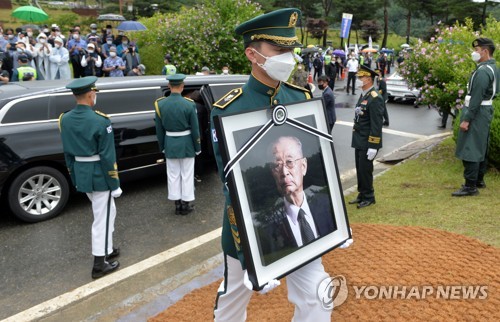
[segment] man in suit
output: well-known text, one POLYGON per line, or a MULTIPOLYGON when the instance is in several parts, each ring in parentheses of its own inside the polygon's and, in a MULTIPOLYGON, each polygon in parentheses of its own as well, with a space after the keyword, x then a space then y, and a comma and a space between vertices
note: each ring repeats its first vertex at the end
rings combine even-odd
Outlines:
POLYGON ((308 197, 304 190, 303 181, 307 171, 307 159, 303 156, 302 144, 298 138, 291 136, 281 136, 271 146, 272 155, 271 172, 275 182, 277 190, 284 199, 279 201, 273 211, 272 221, 266 225, 259 234, 264 262, 268 264, 323 236, 330 233, 334 230, 333 213, 331 202, 328 193, 317 192, 312 196, 308 197))
POLYGON ((333 91, 328 85, 329 80, 326 75, 323 75, 318 78, 318 87, 322 92, 322 96, 325 103, 326 110, 330 129, 332 129, 336 121, 335 103, 335 99, 333 91))

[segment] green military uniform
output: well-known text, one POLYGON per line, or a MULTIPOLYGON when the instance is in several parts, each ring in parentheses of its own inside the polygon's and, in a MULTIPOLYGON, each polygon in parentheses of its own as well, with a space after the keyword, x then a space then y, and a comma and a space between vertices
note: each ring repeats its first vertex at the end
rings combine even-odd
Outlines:
MULTIPOLYGON (((451 195, 455 196, 473 195, 478 193, 476 187, 485 187, 483 178, 487 168, 486 162, 490 128, 493 117, 493 100, 500 90, 500 73, 493 58, 479 63, 469 79, 467 90, 467 94, 460 117, 460 122, 469 122, 468 131, 458 131, 456 151, 456 156, 463 161, 464 167, 464 176, 466 183, 460 190, 451 195)), ((489 38, 477 38, 472 45, 474 47, 490 47, 495 48, 494 44, 489 38)))
POLYGON ((156 132, 160 149, 165 153, 166 158, 172 159, 185 158, 194 158, 196 152, 201 151, 201 145, 196 106, 193 100, 184 97, 178 93, 173 93, 168 97, 164 97, 155 101, 155 116, 156 132), (189 133, 189 134, 178 136, 173 133, 189 133), (171 133, 175 135, 169 135, 171 133))
MULTIPOLYGON (((359 203, 365 201, 374 202, 375 198, 373 184, 373 160, 368 160, 367 155, 368 148, 378 150, 382 147, 382 131, 384 107, 385 103, 382 97, 374 87, 372 87, 362 93, 355 107, 355 114, 351 145, 355 150, 356 172, 357 170, 358 197, 359 203)), ((377 75, 374 71, 361 64, 357 77, 367 76, 374 77, 377 75)))
POLYGON ((61 115, 59 119, 59 124, 66 163, 71 176, 72 181, 77 190, 81 192, 105 191, 118 189, 120 185, 118 175, 114 142, 114 137, 111 122, 106 114, 93 110, 90 106, 84 105, 78 105, 70 111, 61 115), (92 157, 95 156, 96 161, 76 161, 77 157, 92 157))
MULTIPOLYGON (((252 62, 252 73, 247 82, 243 87, 230 92, 213 105, 212 117, 231 113, 240 112, 260 107, 266 109, 278 104, 286 104, 311 98, 311 93, 307 90, 283 82, 289 72, 290 62, 293 58, 292 48, 301 46, 295 32, 296 25, 300 16, 300 10, 292 8, 288 8, 275 11, 259 16, 244 23, 236 28, 236 33, 242 35, 246 46, 251 46, 253 42, 262 42, 252 49, 258 58, 259 63, 252 62), (280 52, 281 58, 286 66, 282 68, 263 68, 260 64, 266 65, 268 59, 258 52, 259 48, 268 52, 280 52), (275 47, 289 48, 290 51, 278 51, 275 47), (264 63, 261 58, 266 59, 264 63)), ((224 194, 226 199, 222 231, 222 245, 224 253, 224 278, 218 290, 214 314, 214 321, 244 321, 246 317, 246 309, 253 292, 248 287, 249 280, 246 267, 250 267, 251 263, 245 262, 241 245, 240 235, 238 231, 236 219, 227 187, 224 185, 224 194)), ((286 276, 289 301, 295 306, 293 321, 314 321, 318 322, 331 320, 331 310, 324 308, 319 300, 324 294, 318 292, 318 285, 329 278, 323 267, 320 257, 305 265, 286 276)), ((212 126, 212 134, 213 146, 221 180, 225 183, 223 171, 224 165, 221 157, 219 143, 223 139, 212 126)), ((270 279, 264 289, 270 290, 277 285, 278 281, 270 279)), ((271 58, 278 55, 274 54, 271 58)))
MULTIPOLYGON (((215 116, 230 113, 240 112, 258 107, 272 106, 279 104, 286 104, 311 98, 310 92, 303 88, 286 83, 282 83, 276 88, 270 87, 261 82, 251 74, 249 79, 243 87, 231 91, 214 104, 214 108, 211 114, 212 118, 215 116)), ((233 210, 227 187, 224 185, 224 194, 226 198, 225 212, 223 217, 222 246, 225 253, 240 260, 245 267, 243 253, 240 247, 240 241, 233 210)), ((224 172, 223 173, 224 166, 219 149, 218 138, 213 127, 214 122, 211 122, 212 126, 212 132, 213 146, 221 180, 225 183, 224 172)))
POLYGON ((195 101, 181 96, 182 87, 181 86, 186 76, 182 74, 167 75, 172 92, 169 97, 158 99, 155 103, 155 116, 156 132, 160 149, 165 153, 167 170, 168 184, 168 200, 175 200, 176 208, 175 213, 179 215, 186 215, 194 209, 188 202, 195 200, 194 191, 194 161, 195 155, 201 153, 201 146, 199 128, 195 101))
MULTIPOLYGON (((94 218, 92 226, 92 253, 94 257, 94 265, 92 271, 92 278, 99 278, 116 270, 120 266, 118 261, 107 261, 119 255, 119 249, 113 247, 113 239, 114 223, 116 216, 116 208, 113 197, 119 197, 121 193, 119 182, 115 150, 113 129, 110 119, 104 114, 94 110, 88 105, 79 104, 70 111, 62 114, 59 118, 59 126, 66 163, 73 183, 77 190, 86 193, 92 204, 94 218)), ((66 86, 82 102, 87 102, 92 98, 83 95, 91 91, 98 92, 94 85, 97 79, 94 75, 77 79, 66 86)))

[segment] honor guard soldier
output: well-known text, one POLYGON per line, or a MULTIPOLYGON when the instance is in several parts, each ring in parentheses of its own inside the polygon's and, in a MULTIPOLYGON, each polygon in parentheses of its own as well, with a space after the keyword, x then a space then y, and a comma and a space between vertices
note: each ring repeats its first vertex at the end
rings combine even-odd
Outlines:
POLYGON ((70 111, 62 114, 59 118, 59 124, 66 164, 73 184, 77 191, 86 193, 92 204, 94 218, 92 226, 92 253, 94 257, 94 263, 92 271, 92 278, 99 278, 116 270, 119 266, 119 262, 114 260, 120 253, 119 249, 113 247, 113 235, 116 210, 114 199, 120 196, 122 192, 119 181, 115 150, 113 129, 109 117, 105 114, 92 110, 96 103, 96 90, 95 83, 98 77, 88 76, 73 81, 65 87, 72 90, 78 104, 70 111))
MULTIPOLYGON (((252 70, 250 77, 243 87, 232 90, 215 103, 212 112, 212 117, 229 113, 240 112, 257 108, 270 109, 279 104, 285 104, 310 99, 312 95, 309 90, 286 83, 295 67, 296 62, 293 53, 294 48, 302 47, 296 35, 296 26, 301 14, 300 10, 292 8, 278 10, 262 15, 243 23, 236 28, 236 33, 243 36, 246 57, 251 62, 252 70)), ((232 203, 227 186, 223 185, 225 204, 221 241, 224 255, 225 265, 224 279, 219 287, 214 312, 215 321, 245 321, 247 306, 253 293, 251 283, 248 278, 245 261, 232 203)), ((331 311, 323 308, 317 294, 320 282, 329 278, 323 267, 321 257, 287 275, 288 299, 295 305, 294 321, 330 321, 331 311)), ((225 183, 223 162, 219 148, 218 141, 222 139, 212 126, 213 147, 221 180, 225 183)), ((264 293, 279 285, 279 281, 273 279, 259 292, 264 293)))
POLYGON ((355 149, 355 159, 358 193, 357 198, 349 202, 351 204, 357 204, 357 208, 363 208, 375 204, 375 197, 373 185, 373 161, 379 149, 382 148, 382 132, 384 109, 385 102, 380 94, 374 86, 374 78, 379 74, 362 64, 357 74, 358 79, 362 82, 362 93, 356 105, 355 110, 354 124, 352 136, 352 142, 351 146, 355 149))
POLYGON ((194 168, 195 156, 201 153, 201 146, 199 128, 196 109, 196 105, 194 101, 181 95, 184 88, 184 80, 186 76, 182 74, 167 75, 168 84, 172 94, 168 97, 163 97, 155 101, 155 116, 156 132, 160 149, 165 153, 168 184, 168 200, 175 200, 175 214, 180 215, 186 215, 194 209, 193 205, 189 203, 195 199, 194 190, 194 168))
POLYGON ((460 115, 460 130, 458 134, 456 150, 456 157, 463 161, 465 183, 460 189, 452 193, 452 196, 460 197, 463 196, 471 196, 479 194, 478 188, 485 188, 484 176, 487 169, 487 151, 489 138, 489 134, 494 111, 493 106, 493 101, 495 97, 500 91, 500 74, 493 55, 495 50, 495 46, 492 40, 488 38, 478 38, 471 43, 474 50, 472 54, 472 60, 478 64, 469 80, 463 108, 460 115))

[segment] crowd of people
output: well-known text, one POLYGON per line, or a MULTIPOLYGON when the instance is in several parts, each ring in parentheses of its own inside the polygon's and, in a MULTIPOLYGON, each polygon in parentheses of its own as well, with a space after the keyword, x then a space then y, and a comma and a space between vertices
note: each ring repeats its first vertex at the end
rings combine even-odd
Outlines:
POLYGON ((4 83, 11 81, 70 79, 88 76, 107 77, 139 76, 145 74, 146 68, 141 62, 138 46, 133 42, 121 31, 115 33, 111 24, 99 31, 97 24, 93 23, 88 27, 90 32, 85 34, 80 25, 74 25, 66 35, 62 33, 60 27, 55 24, 42 26, 40 30, 34 29, 29 27, 24 30, 20 28, 13 29, 0 27, 0 81, 4 83))

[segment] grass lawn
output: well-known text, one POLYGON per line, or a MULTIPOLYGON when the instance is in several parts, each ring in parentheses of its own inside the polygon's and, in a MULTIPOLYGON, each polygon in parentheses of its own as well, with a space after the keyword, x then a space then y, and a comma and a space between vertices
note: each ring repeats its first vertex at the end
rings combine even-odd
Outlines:
POLYGON ((479 196, 469 197, 452 197, 451 193, 459 188, 464 183, 462 162, 454 157, 455 144, 452 139, 448 138, 430 151, 423 153, 414 159, 408 160, 398 165, 393 167, 382 175, 377 177, 374 182, 377 204, 363 209, 357 209, 355 205, 350 205, 346 202, 355 198, 355 194, 351 194, 345 197, 349 219, 351 223, 379 223, 406 226, 420 226, 444 230, 472 237, 496 247, 500 247, 500 173, 494 169, 490 169, 485 178, 487 187, 480 190, 479 196))

